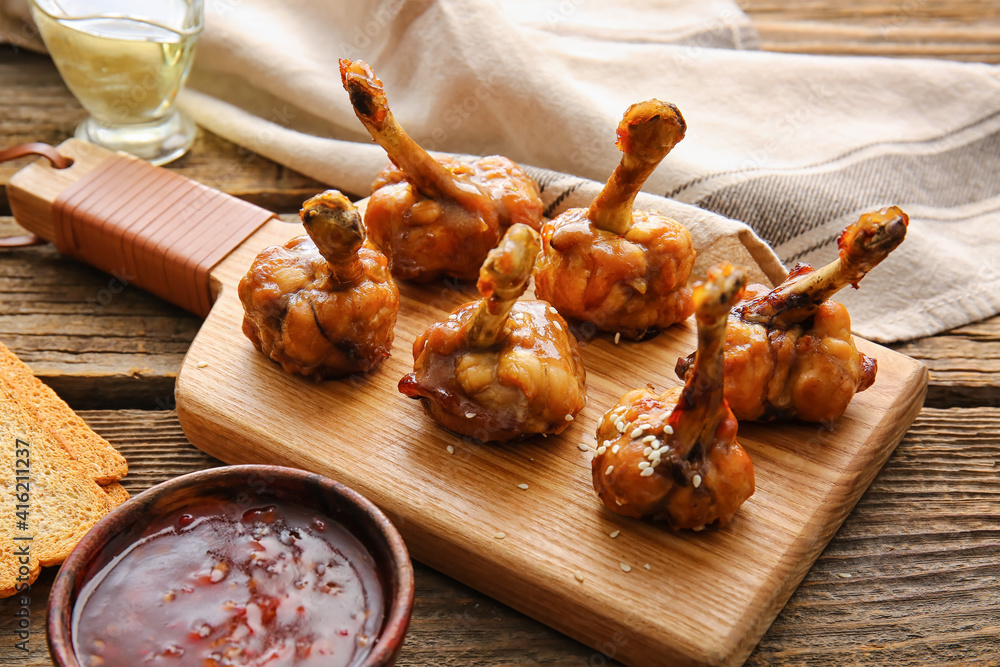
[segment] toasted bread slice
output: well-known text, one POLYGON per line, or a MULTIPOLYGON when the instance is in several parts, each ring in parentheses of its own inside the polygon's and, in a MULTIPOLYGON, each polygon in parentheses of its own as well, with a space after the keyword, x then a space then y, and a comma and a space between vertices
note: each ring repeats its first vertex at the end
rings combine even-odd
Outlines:
POLYGON ((33 416, 18 403, 6 386, 0 383, 0 478, 4 487, 0 500, 0 597, 14 593, 18 583, 34 581, 41 567, 61 563, 86 532, 115 506, 112 496, 93 480, 92 467, 71 458, 60 442, 34 420, 33 416), (28 553, 22 561, 19 551, 23 553, 26 544, 28 553))
POLYGON ((111 484, 102 486, 102 487, 107 494, 112 506, 116 507, 129 499, 131 494, 119 483, 116 482, 111 484))
POLYGON ((108 484, 120 480, 127 472, 127 463, 124 457, 105 440, 91 430, 85 423, 54 391, 33 375, 32 370, 0 342, 0 381, 20 405, 25 409, 48 436, 63 447, 71 458, 80 462, 90 469, 93 479, 99 484, 108 484))

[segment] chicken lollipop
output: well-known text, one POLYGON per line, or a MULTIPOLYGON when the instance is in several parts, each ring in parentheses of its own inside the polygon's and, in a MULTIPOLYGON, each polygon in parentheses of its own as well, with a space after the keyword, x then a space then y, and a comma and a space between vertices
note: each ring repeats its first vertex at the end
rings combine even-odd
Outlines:
MULTIPOLYGON (((865 215, 845 229, 838 241, 840 251, 838 259, 816 271, 804 264, 797 265, 782 284, 769 291, 764 285, 751 285, 743 302, 733 309, 727 334, 725 396, 736 417, 741 420, 799 419, 814 422, 831 422, 843 414, 854 395, 872 385, 876 372, 876 361, 858 351, 853 340, 849 313, 843 305, 828 299, 847 284, 856 286, 861 279, 903 241, 908 223, 908 216, 896 206, 865 215)), ((678 359, 676 371, 683 379, 690 371, 691 357, 678 359)))
POLYGON ((342 81, 358 117, 372 136, 386 151, 391 161, 376 177, 365 215, 365 222, 371 242, 389 258, 391 270, 397 278, 423 282, 445 275, 465 280, 475 280, 488 252, 495 247, 508 227, 516 223, 524 223, 536 230, 540 228, 543 207, 536 184, 522 169, 505 157, 489 156, 470 162, 464 162, 445 156, 433 157, 413 141, 396 121, 388 107, 382 84, 365 62, 342 59, 340 63, 342 81))
POLYGON ((354 372, 371 370, 389 356, 399 304, 398 290, 389 273, 386 257, 364 242, 365 236, 359 212, 343 194, 331 189, 308 200, 299 213, 308 235, 294 238, 282 246, 270 246, 259 254, 239 284, 239 295, 244 307, 243 331, 257 349, 281 365, 285 371, 322 379, 343 376, 354 372))
POLYGON ((631 390, 600 420, 597 432, 598 448, 592 464, 594 487, 604 504, 615 513, 667 521, 673 529, 701 529, 714 522, 724 526, 755 489, 753 463, 736 440, 737 422, 723 397, 723 354, 727 315, 739 297, 746 279, 742 271, 726 264, 710 270, 707 280, 694 288, 699 347, 685 385, 657 394, 651 388, 631 390))
POLYGON ((681 224, 656 212, 632 211, 633 202, 642 185, 664 157, 684 135, 686 124, 675 106, 654 99, 630 106, 619 125, 617 146, 623 153, 620 163, 589 209, 570 209, 544 225, 542 232, 543 249, 535 269, 535 294, 551 303, 567 318, 589 322, 602 331, 617 332, 629 339, 639 340, 691 315, 691 291, 686 285, 696 258, 690 234, 681 224))
POLYGON ((478 287, 484 298, 453 310, 448 320, 433 324, 414 341, 414 371, 401 379, 398 389, 408 397, 421 399, 427 413, 443 426, 455 432, 485 441, 503 441, 525 435, 558 433, 565 429, 585 404, 585 373, 576 341, 557 312, 542 300, 518 300, 527 286, 539 243, 537 233, 525 224, 512 225, 499 246, 490 252, 482 267, 478 287))

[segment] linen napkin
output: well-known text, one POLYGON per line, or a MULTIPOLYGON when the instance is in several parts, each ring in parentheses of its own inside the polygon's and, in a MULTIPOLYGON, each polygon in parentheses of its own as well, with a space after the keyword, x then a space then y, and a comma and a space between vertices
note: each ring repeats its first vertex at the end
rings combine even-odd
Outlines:
MULTIPOLYGON (((430 150, 478 154, 500 153, 535 169, 550 214, 587 204, 618 161, 614 130, 628 104, 654 96, 676 103, 688 122, 688 135, 650 178, 637 205, 664 211, 692 229, 700 255, 697 272, 723 256, 747 266, 757 278, 780 279, 783 272, 764 240, 784 262, 826 263, 836 255, 836 235, 861 213, 895 203, 912 216, 907 240, 854 290, 837 295, 850 307, 857 333, 884 342, 931 334, 1000 312, 1000 245, 994 225, 1000 218, 1000 70, 993 66, 922 60, 808 56, 760 52, 753 25, 732 1, 591 2, 587 0, 288 0, 217 0, 206 3, 206 26, 182 105, 202 126, 247 148, 354 194, 364 194, 386 158, 357 121, 338 79, 338 57, 365 58, 383 81, 395 115, 411 135, 430 150)), ((12 26, 23 0, 3 0, 12 26)))

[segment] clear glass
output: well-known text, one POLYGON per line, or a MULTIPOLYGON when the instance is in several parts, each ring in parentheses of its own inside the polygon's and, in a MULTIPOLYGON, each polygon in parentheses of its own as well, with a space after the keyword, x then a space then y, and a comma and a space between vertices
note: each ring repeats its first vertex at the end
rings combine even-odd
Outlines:
POLYGON ((114 150, 123 150, 158 165, 182 156, 193 143, 196 131, 194 123, 174 108, 176 97, 189 72, 196 41, 203 27, 203 0, 30 0, 31 11, 49 52, 67 86, 91 116, 76 129, 76 136, 114 150))

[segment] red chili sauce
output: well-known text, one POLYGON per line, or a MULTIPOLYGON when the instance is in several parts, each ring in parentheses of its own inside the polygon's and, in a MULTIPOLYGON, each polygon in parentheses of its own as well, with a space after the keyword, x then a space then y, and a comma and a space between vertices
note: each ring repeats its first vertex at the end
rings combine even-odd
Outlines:
POLYGON ((241 511, 233 503, 231 511, 221 504, 175 514, 145 531, 145 536, 120 554, 85 585, 73 610, 74 648, 82 667, 160 665, 189 665, 199 667, 248 666, 346 666, 360 664, 371 650, 384 619, 382 588, 370 553, 344 527, 300 508, 267 506, 241 511))

